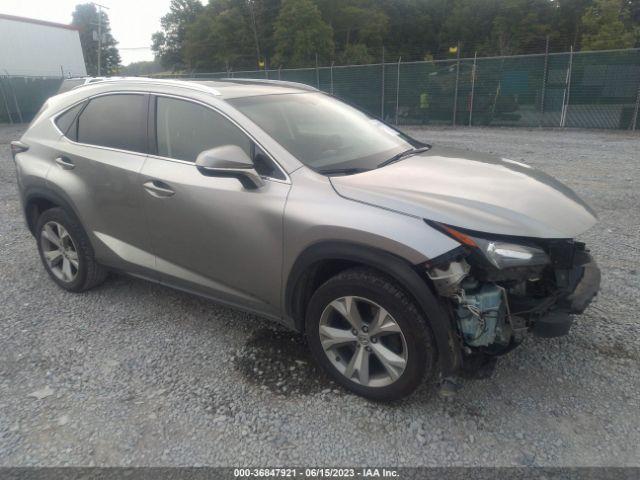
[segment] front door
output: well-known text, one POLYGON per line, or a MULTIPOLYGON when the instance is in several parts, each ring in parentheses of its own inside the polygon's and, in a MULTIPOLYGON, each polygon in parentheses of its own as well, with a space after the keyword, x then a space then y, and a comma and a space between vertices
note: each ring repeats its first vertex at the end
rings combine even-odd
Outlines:
POLYGON ((177 98, 159 96, 153 99, 151 119, 155 127, 156 155, 149 156, 142 169, 140 182, 145 194, 145 206, 152 245, 156 258, 156 267, 165 283, 269 316, 279 317, 281 275, 283 248, 283 212, 290 185, 286 181, 267 177, 264 186, 256 190, 246 190, 238 179, 203 176, 193 163, 200 152, 218 146, 230 144, 240 146, 254 159, 258 156, 261 164, 271 161, 247 135, 223 115, 206 106, 177 98))

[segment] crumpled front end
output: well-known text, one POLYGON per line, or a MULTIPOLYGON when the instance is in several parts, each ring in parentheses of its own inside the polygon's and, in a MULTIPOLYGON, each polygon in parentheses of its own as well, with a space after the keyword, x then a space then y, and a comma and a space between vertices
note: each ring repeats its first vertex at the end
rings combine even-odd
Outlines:
POLYGON ((547 338, 567 335, 572 323, 572 315, 582 313, 597 293, 600 285, 600 272, 584 243, 569 239, 527 239, 519 237, 493 236, 458 230, 444 225, 429 223, 459 241, 462 246, 444 257, 428 262, 425 266, 425 272, 448 308, 463 347, 466 366, 472 368, 493 363, 487 359, 506 353, 516 347, 528 333, 547 338))

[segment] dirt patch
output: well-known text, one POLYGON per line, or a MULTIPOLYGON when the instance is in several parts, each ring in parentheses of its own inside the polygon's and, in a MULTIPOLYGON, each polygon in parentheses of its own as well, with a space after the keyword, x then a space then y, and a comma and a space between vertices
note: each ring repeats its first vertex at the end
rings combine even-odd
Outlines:
POLYGON ((269 391, 286 396, 291 395, 307 395, 319 392, 333 386, 327 376, 317 367, 312 359, 303 335, 283 330, 263 328, 256 331, 236 354, 234 364, 238 371, 249 381, 255 384, 267 387, 269 391))

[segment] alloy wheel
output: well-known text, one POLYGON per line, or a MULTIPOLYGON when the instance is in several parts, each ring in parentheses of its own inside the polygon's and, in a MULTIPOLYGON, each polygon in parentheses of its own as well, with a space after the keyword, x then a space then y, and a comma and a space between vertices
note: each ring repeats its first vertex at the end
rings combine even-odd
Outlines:
POLYGON ((40 237, 41 247, 44 258, 51 272, 60 280, 67 283, 72 282, 76 277, 78 273, 79 263, 79 259, 76 246, 68 231, 59 223, 54 221, 49 221, 43 226, 40 237))
POLYGON ((383 387, 394 383, 403 373, 407 364, 407 347, 405 338, 399 324, 383 307, 368 299, 355 296, 346 296, 335 299, 327 305, 322 314, 319 324, 319 334, 322 347, 332 365, 343 375, 352 381, 367 387, 383 387))

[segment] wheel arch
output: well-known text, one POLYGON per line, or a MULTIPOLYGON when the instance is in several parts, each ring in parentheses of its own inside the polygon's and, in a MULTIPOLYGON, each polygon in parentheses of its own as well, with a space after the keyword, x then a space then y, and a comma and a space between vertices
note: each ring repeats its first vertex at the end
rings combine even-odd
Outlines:
POLYGON ((77 211, 72 207, 70 203, 57 193, 47 188, 37 187, 39 188, 33 188, 27 191, 24 198, 24 213, 27 225, 32 235, 35 235, 35 228, 38 217, 45 211, 51 208, 59 207, 63 208, 78 219, 77 211))
POLYGON ((303 332, 306 307, 313 292, 330 277, 347 268, 358 266, 370 267, 392 278, 413 298, 422 314, 428 317, 436 342, 439 363, 443 372, 448 373, 457 370, 461 364, 461 350, 448 314, 436 297, 427 279, 419 274, 417 268, 404 259, 388 252, 364 245, 333 241, 317 243, 307 248, 299 255, 289 273, 284 291, 285 314, 292 319, 296 330, 303 332))

